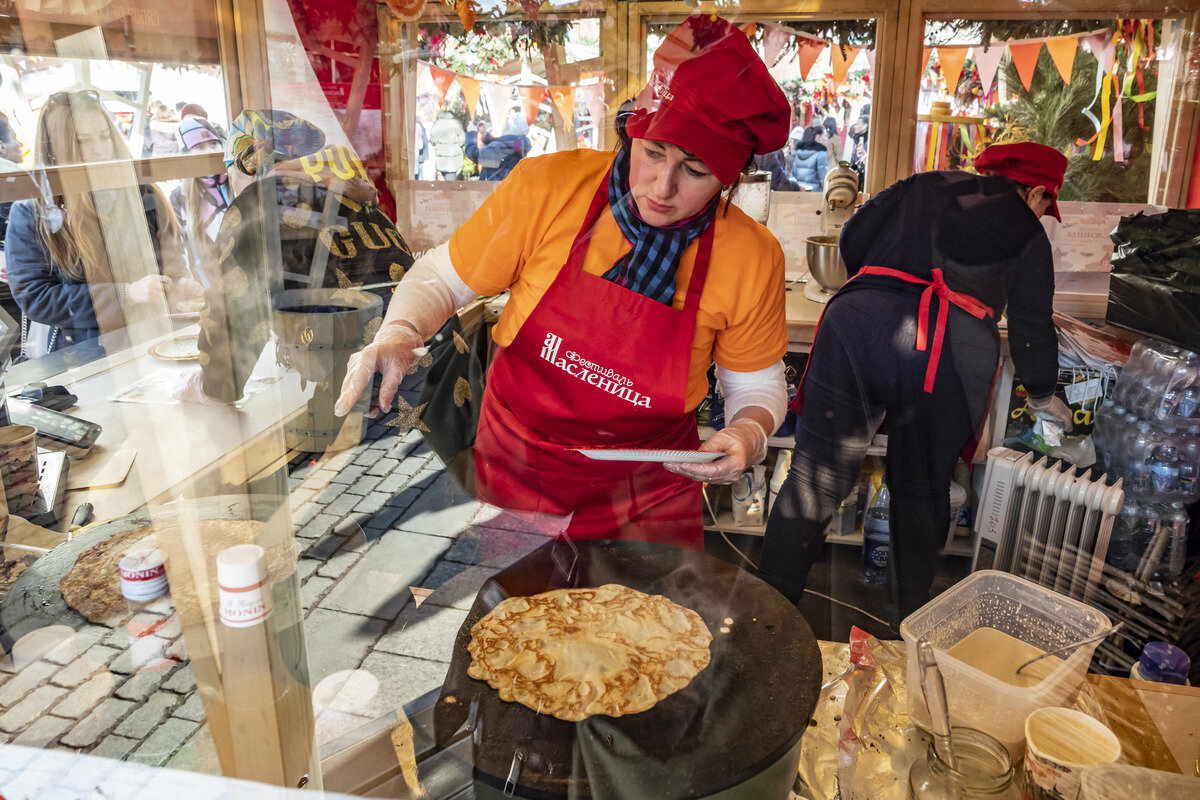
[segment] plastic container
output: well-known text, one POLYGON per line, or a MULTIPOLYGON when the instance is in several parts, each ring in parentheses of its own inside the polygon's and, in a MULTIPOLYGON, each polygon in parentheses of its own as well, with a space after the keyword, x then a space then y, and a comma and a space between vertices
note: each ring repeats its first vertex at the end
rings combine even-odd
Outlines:
MULTIPOLYGON (((1025 688, 1006 683, 946 653, 948 649, 979 628, 993 628, 1046 652, 1111 629, 1111 621, 1098 610, 1026 580, 1000 571, 984 570, 972 574, 903 620, 900 631, 908 647, 908 686, 919 686, 915 641, 924 635, 933 644, 945 683, 952 724, 980 729, 1004 743, 1016 760, 1024 751, 1024 725, 1026 717, 1037 708, 1068 704, 1083 682, 1096 643, 1079 647, 1040 682, 1025 688)), ((919 692, 909 692, 909 713, 918 724, 928 727, 927 715, 919 692)))
POLYGON ((1087 767, 1082 774, 1079 800, 1189 800, 1200 797, 1200 778, 1124 764, 1104 764, 1087 767))

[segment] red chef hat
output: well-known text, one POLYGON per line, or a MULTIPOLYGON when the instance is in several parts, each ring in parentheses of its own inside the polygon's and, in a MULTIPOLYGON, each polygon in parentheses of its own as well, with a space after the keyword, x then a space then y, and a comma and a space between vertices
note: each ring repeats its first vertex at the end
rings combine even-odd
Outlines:
POLYGON ((1032 142, 991 145, 984 149, 974 161, 973 166, 978 172, 998 174, 1030 186, 1044 186, 1052 198, 1047 212, 1061 222, 1061 218, 1057 203, 1057 197, 1063 182, 1068 160, 1062 153, 1049 146, 1032 142))
POLYGON ((664 141, 687 149, 700 158, 724 184, 734 183, 752 153, 764 154, 782 148, 787 140, 790 111, 788 101, 743 32, 727 21, 714 15, 694 14, 670 33, 654 54, 654 70, 625 127, 631 137, 664 141))

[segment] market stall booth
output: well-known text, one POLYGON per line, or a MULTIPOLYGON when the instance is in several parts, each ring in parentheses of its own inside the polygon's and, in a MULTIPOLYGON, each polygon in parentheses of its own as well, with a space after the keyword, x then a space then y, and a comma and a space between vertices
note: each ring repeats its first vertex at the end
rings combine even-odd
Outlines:
MULTIPOLYGON (((912 725, 910 698, 922 697, 888 585, 863 582, 864 526, 887 444, 874 440, 858 485, 829 530, 823 578, 799 609, 755 575, 771 492, 751 470, 759 504, 713 484, 703 493, 706 553, 623 539, 571 542, 562 517, 487 505, 440 455, 442 418, 474 420, 505 297, 486 299, 433 338, 392 404, 372 417, 369 390, 345 418, 332 413, 351 356, 373 342, 385 307, 417 256, 445 244, 523 160, 570 150, 614 150, 616 110, 644 86, 658 46, 695 9, 679 2, 473 3, 274 0, 56 5, 27 0, 0 8, 0 203, 7 204, 2 304, 12 318, 4 377, 11 436, 0 441, 6 500, 0 579, 0 794, 50 796, 57 790, 135 797, 166 784, 209 798, 273 787, 379 797, 776 797, 907 797, 911 765, 926 764, 933 720, 912 725), (558 709, 543 679, 562 671, 558 709), (451 416, 432 417, 439 396, 451 416)), ((1104 397, 1126 402, 1130 387, 1087 371, 1137 335, 1093 340, 1089 324, 1104 321, 1117 220, 1185 206, 1200 122, 1194 100, 1197 12, 1187 3, 1070 4, 760 0, 699 7, 737 25, 789 103, 787 144, 758 156, 733 202, 783 247, 788 382, 800 378, 824 305, 841 277, 810 264, 809 238, 836 234, 860 205, 910 174, 969 166, 986 143, 1036 137, 1070 155, 1059 225, 1049 224, 1062 332, 1077 324, 1088 360, 1062 380, 1081 424, 1091 425, 1104 397)), ((994 448, 1018 438, 1026 394, 1004 371, 972 478, 964 472, 945 551, 957 560, 938 590, 998 568, 1029 582, 1045 600, 1123 623, 1050 701, 1099 722, 1118 738, 1123 760, 1089 782, 1135 781, 1192 796, 1198 697, 1188 686, 1127 678, 1152 640, 1195 654, 1196 587, 1183 570, 1164 585, 1159 566, 1192 553, 1165 535, 1123 535, 1117 475, 994 448), (1126 553, 1116 565, 1099 543, 1126 553)), ((932 647, 944 666, 952 722, 963 703, 953 646, 982 623, 966 610, 932 647)), ((1058 613, 1039 613, 1032 647, 1045 653, 1079 633, 1058 613)), ((784 475, 794 439, 786 423, 767 440, 766 474, 784 475)), ((1186 353, 1142 347, 1148 383, 1189 359, 1186 353)), ((1010 789, 1027 779, 1021 724, 1009 742, 1010 789)), ((715 392, 697 410, 703 439, 723 426, 715 392)), ((1162 667, 1154 676, 1182 674, 1173 650, 1162 667)))

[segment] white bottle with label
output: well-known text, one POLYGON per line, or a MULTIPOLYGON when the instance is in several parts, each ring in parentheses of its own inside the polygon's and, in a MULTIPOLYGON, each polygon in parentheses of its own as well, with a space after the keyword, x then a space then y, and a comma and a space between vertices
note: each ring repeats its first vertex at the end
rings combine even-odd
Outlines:
POLYGON ((767 499, 766 468, 760 464, 745 472, 732 486, 732 510, 734 523, 739 526, 757 526, 765 523, 767 499))

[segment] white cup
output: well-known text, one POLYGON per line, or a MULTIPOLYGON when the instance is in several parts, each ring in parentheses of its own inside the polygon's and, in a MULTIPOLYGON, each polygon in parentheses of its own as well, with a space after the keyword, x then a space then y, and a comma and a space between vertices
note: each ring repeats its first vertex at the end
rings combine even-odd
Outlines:
POLYGON ((1056 707, 1036 709, 1025 721, 1026 747, 1024 771, 1025 783, 1024 800, 1075 800, 1079 797, 1082 771, 1088 766, 1114 762, 1121 756, 1121 745, 1114 733, 1097 720, 1079 711, 1056 707))

